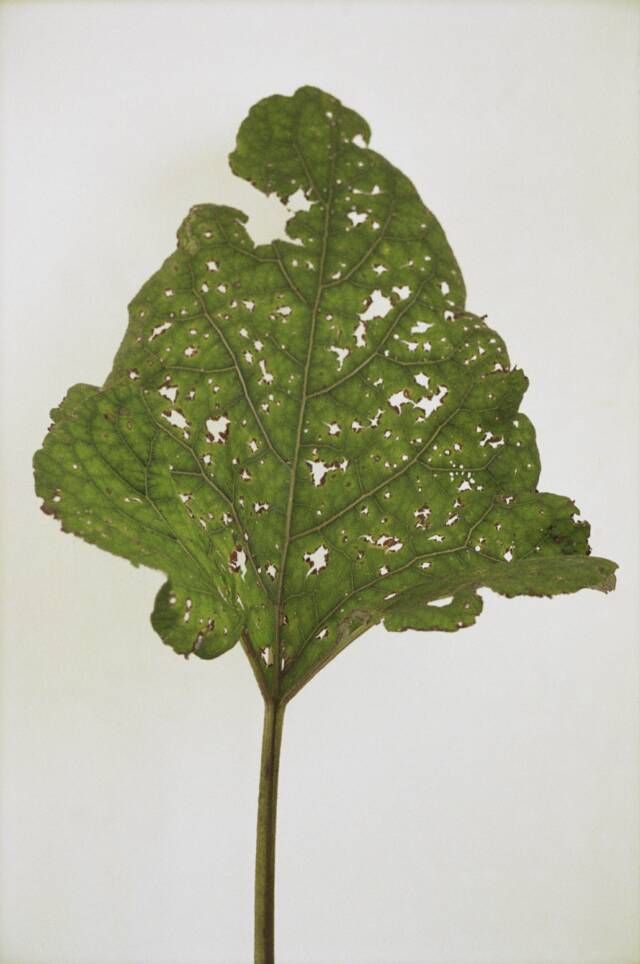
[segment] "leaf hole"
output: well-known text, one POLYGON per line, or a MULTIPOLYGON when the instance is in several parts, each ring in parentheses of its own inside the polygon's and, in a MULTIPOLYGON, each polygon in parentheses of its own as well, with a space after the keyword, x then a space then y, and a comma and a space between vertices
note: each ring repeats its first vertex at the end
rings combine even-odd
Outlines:
POLYGON ((325 545, 321 545, 316 549, 309 553, 305 553, 303 557, 310 567, 306 577, 317 574, 326 568, 329 555, 329 550, 325 545))

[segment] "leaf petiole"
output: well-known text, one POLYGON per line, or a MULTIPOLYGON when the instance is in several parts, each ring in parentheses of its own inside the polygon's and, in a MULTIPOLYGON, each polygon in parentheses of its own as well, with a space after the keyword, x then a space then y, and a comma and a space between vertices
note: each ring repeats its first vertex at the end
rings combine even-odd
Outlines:
POLYGON ((286 702, 265 699, 258 805, 256 845, 254 933, 254 964, 274 964, 274 913, 276 822, 279 764, 283 721, 286 702))

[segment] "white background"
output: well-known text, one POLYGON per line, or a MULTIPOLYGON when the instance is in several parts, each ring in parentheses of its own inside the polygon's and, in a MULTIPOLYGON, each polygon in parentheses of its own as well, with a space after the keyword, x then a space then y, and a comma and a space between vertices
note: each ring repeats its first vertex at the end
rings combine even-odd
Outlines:
POLYGON ((372 122, 373 146, 410 175, 445 227, 466 277, 470 309, 487 314, 532 382, 523 407, 537 426, 543 466, 541 488, 573 496, 592 525, 593 550, 620 562, 619 590, 550 600, 506 600, 488 594, 479 625, 454 635, 370 632, 336 660, 289 706, 285 728, 279 817, 278 942, 280 964, 628 964, 640 960, 638 924, 638 364, 638 5, 620 3, 24 3, 2 5, 2 241, 4 537, 3 554, 1 961, 12 964, 247 964, 251 957, 253 848, 261 711, 259 694, 240 648, 212 663, 180 660, 157 640, 147 619, 161 578, 62 534, 40 513, 32 488, 30 459, 46 430, 49 410, 77 380, 101 384, 125 328, 127 301, 174 247, 174 231, 193 202, 214 201, 246 208, 259 241, 283 232, 284 210, 230 175, 225 159, 248 107, 262 96, 314 83, 338 95, 372 122))

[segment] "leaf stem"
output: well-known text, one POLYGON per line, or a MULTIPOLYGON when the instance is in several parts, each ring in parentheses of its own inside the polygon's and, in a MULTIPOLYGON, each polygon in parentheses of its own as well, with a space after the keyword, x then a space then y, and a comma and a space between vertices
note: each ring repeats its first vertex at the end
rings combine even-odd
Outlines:
POLYGON ((276 821, 279 763, 285 702, 265 699, 258 805, 256 848, 255 883, 254 958, 255 964, 274 964, 274 914, 276 821))

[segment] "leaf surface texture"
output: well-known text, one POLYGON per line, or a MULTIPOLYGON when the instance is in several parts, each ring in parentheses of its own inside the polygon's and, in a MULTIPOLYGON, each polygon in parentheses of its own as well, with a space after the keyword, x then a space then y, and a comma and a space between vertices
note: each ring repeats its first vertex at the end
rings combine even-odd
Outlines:
POLYGON ((156 632, 178 653, 215 658, 242 639, 263 690, 289 697, 357 635, 381 620, 390 631, 409 629, 455 630, 474 623, 483 605, 477 589, 485 586, 507 596, 613 588, 614 563, 589 556, 588 528, 570 499, 537 491, 540 467, 533 426, 519 409, 528 379, 510 364, 505 344, 485 320, 466 309, 463 277, 442 229, 407 177, 368 146, 370 129, 363 119, 325 92, 305 86, 291 97, 271 96, 254 106, 240 128, 230 167, 263 192, 300 209, 287 221, 287 239, 256 246, 247 232, 245 214, 228 206, 194 206, 178 231, 178 246, 131 302, 127 332, 103 388, 75 385, 53 415, 54 424, 35 460, 37 492, 65 529, 109 551, 167 574, 151 617, 156 632))

